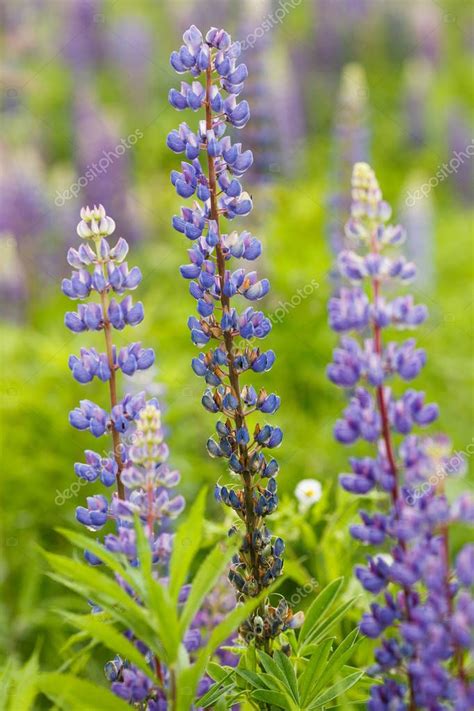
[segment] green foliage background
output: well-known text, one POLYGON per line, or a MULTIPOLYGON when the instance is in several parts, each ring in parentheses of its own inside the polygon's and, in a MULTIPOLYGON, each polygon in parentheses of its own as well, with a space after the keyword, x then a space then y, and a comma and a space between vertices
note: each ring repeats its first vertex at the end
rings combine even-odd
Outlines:
MULTIPOLYGON (((272 289, 264 307, 275 315, 305 285, 318 282, 310 295, 276 322, 266 344, 277 352, 277 364, 265 378, 265 388, 280 393, 282 405, 277 418, 286 435, 279 453, 283 501, 272 528, 288 539, 289 594, 313 577, 319 586, 343 574, 352 593, 361 591, 350 579, 352 564, 363 559, 364 551, 350 540, 346 527, 356 516, 357 502, 337 489, 337 474, 345 469, 348 451, 333 442, 331 429, 345 402, 341 393, 325 379, 325 369, 336 339, 326 325, 326 304, 332 290, 326 275, 331 261, 325 237, 335 93, 317 67, 310 67, 306 81, 309 133, 300 152, 300 167, 290 181, 277 174, 270 186, 252 188, 255 217, 248 219, 265 245, 260 271, 271 279, 272 289), (305 517, 298 514, 293 491, 300 478, 318 478, 323 486, 323 498, 305 517)), ((21 322, 2 321, 1 398, 2 417, 1 542, 0 579, 4 588, 0 610, 0 655, 24 662, 37 645, 43 666, 54 669, 63 659, 59 651, 69 632, 53 610, 66 602, 64 589, 46 578, 38 547, 67 554, 71 547, 54 531, 57 526, 74 527, 74 509, 95 486, 78 487, 72 464, 98 442, 68 426, 67 414, 83 396, 105 404, 105 387, 75 384, 67 367, 67 355, 96 340, 67 333, 62 318, 70 303, 59 291, 59 274, 68 274, 62 255, 57 280, 36 269, 26 316, 21 322)), ((105 22, 132 11, 146 17, 155 38, 151 92, 145 107, 136 107, 126 97, 113 67, 104 68, 94 79, 95 88, 106 111, 118 118, 122 137, 140 128, 145 135, 133 150, 132 201, 135 214, 145 226, 146 239, 131 251, 129 262, 139 265, 145 277, 136 297, 144 302, 146 319, 132 335, 129 330, 117 335, 118 346, 133 338, 157 349, 157 373, 173 464, 182 472, 182 492, 191 502, 204 484, 211 488, 224 473, 219 463, 208 458, 204 445, 215 424, 199 403, 203 384, 191 372, 190 361, 196 350, 189 339, 186 321, 195 306, 177 269, 185 260, 186 241, 170 229, 170 220, 180 203, 169 184, 169 170, 177 161, 165 148, 165 134, 183 118, 167 107, 167 90, 175 81, 168 64, 168 52, 180 41, 176 18, 165 3, 126 0, 105 3, 105 22)), ((427 147, 414 150, 408 146, 402 111, 402 51, 389 32, 394 19, 363 28, 362 39, 348 46, 348 60, 360 60, 367 72, 371 109, 373 164, 396 217, 409 174, 433 175, 444 160, 449 159, 444 120, 449 106, 472 99, 472 55, 463 39, 473 15, 468 2, 433 3, 454 21, 443 21, 443 50, 429 99, 427 147)), ((415 385, 440 404, 441 416, 435 430, 449 433, 455 449, 463 451, 473 440, 473 364, 472 213, 458 197, 450 178, 431 191, 435 209, 434 242, 436 285, 431 293, 414 292, 430 307, 431 319, 417 334, 418 343, 428 351, 428 365, 415 385)), ((62 209, 54 206, 54 192, 75 178, 72 165, 71 77, 60 53, 45 49, 45 40, 58 30, 59 16, 45 13, 37 29, 39 49, 25 60, 22 71, 31 82, 22 95, 24 117, 5 127, 5 135, 13 147, 19 147, 33 127, 41 129, 42 152, 47 156, 47 190, 53 216, 62 209)), ((312 3, 304 0, 274 32, 275 47, 283 51, 299 42, 311 44, 312 3)), ((209 496, 207 507, 209 543, 225 531, 224 515, 209 496)), ((63 235, 56 226, 49 238, 61 256, 74 234, 63 235)), ((468 479, 449 481, 449 494, 453 496, 473 481, 468 479)), ((358 651, 361 666, 370 660, 370 644, 358 651)), ((88 677, 101 679, 100 665, 89 664, 88 677)), ((455 530, 451 545, 456 549, 466 534, 455 530)), ((391 3, 395 16, 406 0, 391 3)), ((190 13, 185 21, 199 23, 199 18, 190 13)), ((83 608, 73 597, 67 605, 83 608)))

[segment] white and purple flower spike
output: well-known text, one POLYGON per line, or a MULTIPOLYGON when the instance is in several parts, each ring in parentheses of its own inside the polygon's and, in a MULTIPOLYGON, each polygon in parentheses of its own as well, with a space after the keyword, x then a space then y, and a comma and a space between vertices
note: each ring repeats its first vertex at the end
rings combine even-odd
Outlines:
POLYGON ((360 510, 361 524, 351 526, 350 531, 356 540, 385 550, 388 542, 391 555, 389 562, 382 556, 368 558, 368 566, 358 566, 355 574, 365 589, 375 595, 384 593, 383 604, 373 603, 361 621, 361 631, 368 637, 381 639, 381 645, 375 652, 376 664, 369 671, 383 680, 383 684, 372 687, 368 710, 373 711, 391 708, 419 709, 450 708, 452 699, 468 697, 471 692, 464 667, 464 657, 470 643, 468 627, 474 627, 474 602, 466 590, 459 592, 460 587, 472 585, 473 551, 469 545, 459 553, 456 564, 458 585, 453 584, 453 572, 449 557, 448 529, 450 523, 459 518, 460 504, 450 506, 444 492, 444 468, 439 468, 439 458, 431 454, 426 438, 414 434, 413 430, 431 424, 439 415, 435 403, 425 404, 424 393, 409 389, 396 399, 388 383, 398 374, 404 381, 416 378, 426 362, 425 350, 417 348, 413 337, 401 343, 382 340, 387 327, 414 328, 425 320, 427 314, 425 306, 414 304, 412 295, 398 296, 388 303, 381 293, 394 280, 405 283, 415 276, 415 267, 403 258, 381 253, 402 243, 404 236, 403 228, 386 225, 392 211, 384 201, 374 173, 366 163, 357 163, 353 169, 351 217, 346 227, 346 235, 354 239, 355 249, 342 251, 337 259, 340 276, 351 284, 342 288, 329 302, 329 323, 336 332, 353 333, 351 337, 344 335, 327 372, 330 381, 352 392, 352 397, 334 431, 337 440, 347 446, 360 439, 377 444, 376 457, 355 457, 350 460, 352 472, 340 476, 341 486, 350 493, 364 496, 374 489, 386 494, 385 512, 360 510), (396 447, 396 437, 403 438, 396 447))

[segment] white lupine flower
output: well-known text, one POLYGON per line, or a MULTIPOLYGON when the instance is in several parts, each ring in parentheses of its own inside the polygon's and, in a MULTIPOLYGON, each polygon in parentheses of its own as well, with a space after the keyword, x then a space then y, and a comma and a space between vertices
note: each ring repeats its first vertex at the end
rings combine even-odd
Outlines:
POLYGON ((302 479, 297 485, 295 491, 295 495, 299 503, 300 512, 305 512, 314 504, 319 501, 322 495, 322 487, 320 481, 313 479, 302 479))
POLYGON ((100 204, 98 208, 95 204, 93 208, 83 207, 80 212, 82 218, 77 227, 77 232, 80 237, 84 239, 88 239, 100 236, 107 236, 111 234, 115 231, 115 221, 106 215, 105 208, 100 204))

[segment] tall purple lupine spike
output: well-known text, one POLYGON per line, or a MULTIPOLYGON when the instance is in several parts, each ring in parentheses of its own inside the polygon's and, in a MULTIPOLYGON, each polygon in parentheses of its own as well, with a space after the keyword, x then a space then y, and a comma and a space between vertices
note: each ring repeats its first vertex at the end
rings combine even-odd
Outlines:
POLYGON ((384 594, 383 600, 373 603, 361 621, 361 631, 368 637, 381 639, 381 646, 375 650, 376 663, 370 672, 383 678, 383 684, 372 687, 368 711, 447 708, 466 709, 473 707, 474 687, 468 680, 464 665, 465 652, 471 643, 469 629, 474 624, 474 601, 467 590, 473 576, 468 571, 473 548, 468 546, 460 552, 454 572, 449 560, 448 528, 452 520, 474 521, 474 503, 464 496, 451 507, 444 493, 443 483, 449 469, 435 467, 429 441, 411 432, 417 426, 425 427, 437 418, 437 405, 425 403, 424 393, 410 389, 397 399, 386 382, 397 374, 405 381, 414 380, 427 359, 412 338, 404 342, 383 342, 382 333, 386 327, 413 328, 426 319, 426 309, 407 296, 386 300, 382 291, 391 281, 408 282, 414 275, 416 268, 403 257, 390 256, 390 249, 403 242, 404 232, 401 227, 387 225, 391 210, 384 201, 374 173, 366 163, 357 163, 353 170, 351 218, 346 227, 346 234, 355 244, 354 250, 343 250, 338 257, 339 273, 351 284, 329 301, 329 321, 333 329, 344 334, 328 369, 328 377, 335 385, 352 390, 353 396, 335 428, 336 440, 347 445, 362 439, 377 445, 376 457, 354 457, 350 460, 352 472, 340 476, 341 487, 353 494, 366 495, 375 488, 386 495, 384 510, 360 511, 361 523, 350 528, 354 538, 375 549, 388 544, 392 557, 368 555, 368 565, 356 567, 356 575, 365 589, 375 595, 384 594), (344 335, 354 330, 359 338, 344 335), (400 434, 403 438, 397 446, 395 440, 400 434))
MULTIPOLYGON (((108 432, 112 435, 113 455, 105 464, 92 468, 95 474, 93 480, 104 474, 103 483, 110 485, 116 480, 118 499, 125 500, 125 491, 121 478, 121 473, 125 463, 121 437, 129 432, 134 421, 145 404, 144 394, 140 393, 134 396, 126 395, 122 401, 118 399, 116 377, 118 370, 128 375, 152 366, 155 358, 153 349, 143 349, 140 343, 133 343, 118 351, 113 343, 113 329, 121 330, 128 326, 137 326, 143 319, 144 315, 142 302, 132 303, 131 295, 123 296, 127 291, 134 290, 143 278, 137 266, 129 270, 125 258, 128 252, 128 243, 121 237, 112 248, 107 239, 115 230, 115 221, 107 216, 103 206, 82 208, 77 233, 84 240, 78 250, 71 248, 68 252, 68 261, 74 270, 70 279, 63 279, 62 292, 71 299, 80 301, 76 312, 68 312, 65 317, 65 325, 72 331, 77 333, 88 330, 104 332, 106 352, 101 354, 94 349, 82 348, 79 356, 72 355, 69 359, 69 366, 75 379, 81 383, 88 383, 95 377, 109 384, 110 413, 89 400, 82 400, 79 407, 70 413, 70 423, 79 430, 89 429, 96 438, 108 432), (98 294, 99 300, 85 303, 93 293, 98 294)), ((83 515, 85 524, 90 517, 84 511, 83 515)), ((76 472, 82 476, 80 467, 76 472)))
MULTIPOLYGON (((233 305, 235 296, 254 302, 265 296, 269 289, 269 282, 242 268, 231 270, 226 267, 232 258, 254 260, 261 254, 261 243, 249 232, 223 232, 222 220, 247 215, 252 209, 252 198, 243 190, 240 179, 253 162, 253 154, 224 134, 228 123, 238 130, 246 125, 250 114, 247 101, 238 99, 248 74, 246 65, 238 62, 240 48, 223 29, 211 28, 204 38, 197 27, 192 26, 183 34, 184 44, 171 55, 171 65, 179 74, 192 73, 192 83, 182 82, 179 90, 171 89, 169 101, 176 110, 204 110, 205 116, 195 132, 185 122, 169 134, 167 144, 171 150, 186 157, 179 170, 172 171, 171 180, 179 196, 195 199, 191 207, 182 207, 180 215, 173 218, 173 227, 193 243, 188 251, 190 263, 181 267, 181 275, 190 281, 190 292, 197 302, 197 317, 191 316, 188 322, 193 343, 202 347, 213 341, 215 346, 192 361, 193 371, 209 385, 201 401, 206 410, 223 416, 216 425, 217 439, 209 438, 207 445, 210 456, 226 459, 234 483, 216 487, 216 499, 235 511, 243 528, 242 545, 232 564, 229 576, 240 599, 257 595, 282 573, 284 542, 272 536, 265 525, 265 518, 274 511, 278 503, 276 477, 279 466, 270 454, 282 441, 282 430, 266 423, 251 425, 250 418, 253 413, 272 414, 279 408, 279 397, 240 383, 241 374, 252 371, 260 373, 270 369, 276 359, 272 351, 261 352, 253 340, 265 337, 272 327, 269 319, 249 305, 240 314, 233 305)), ((300 623, 301 614, 294 616, 283 599, 276 608, 264 603, 241 628, 242 635, 267 648, 283 629, 300 623)))
MULTIPOLYGON (((141 302, 133 304, 130 295, 124 296, 127 291, 134 290, 141 281, 141 272, 136 266, 129 270, 125 261, 129 244, 121 237, 112 247, 107 240, 115 230, 115 224, 101 205, 82 209, 77 231, 83 242, 78 249, 70 248, 67 260, 74 270, 70 279, 63 279, 62 292, 71 299, 80 301, 76 312, 67 312, 65 319, 66 326, 73 332, 100 331, 104 333, 105 353, 92 348, 82 348, 79 355, 70 355, 69 366, 75 379, 83 385, 96 378, 108 384, 110 407, 106 410, 89 400, 81 400, 80 405, 70 413, 70 424, 80 430, 89 430, 96 438, 111 434, 113 450, 106 456, 86 449, 84 463, 75 463, 76 476, 88 482, 100 481, 106 487, 117 487, 110 500, 103 494, 87 496, 87 506, 79 506, 76 511, 76 519, 92 532, 100 531, 112 519, 117 531, 104 536, 103 545, 108 551, 125 555, 133 566, 138 564, 134 516, 138 515, 151 549, 154 574, 164 585, 172 546, 172 535, 168 530, 168 522, 178 516, 184 508, 184 497, 172 493, 181 477, 167 466, 168 452, 161 425, 161 414, 155 399, 146 402, 145 393, 128 394, 119 400, 117 377, 118 373, 128 376, 152 368, 155 357, 152 348, 143 348, 138 341, 118 349, 113 342, 113 331, 140 324, 144 316, 141 302), (87 301, 96 294, 99 301, 87 301)), ((148 678, 142 671, 117 656, 106 664, 105 671, 115 693, 131 703, 140 703, 150 699, 149 709, 155 708, 153 700, 164 698, 162 691, 153 685, 153 673, 148 678)), ((100 557, 86 550, 85 559, 92 565, 101 565, 100 557)), ((129 633, 134 642, 146 656, 149 650, 129 633)), ((159 660, 152 659, 157 675, 163 674, 159 660)), ((119 579, 127 592, 133 594, 127 585, 119 579)))

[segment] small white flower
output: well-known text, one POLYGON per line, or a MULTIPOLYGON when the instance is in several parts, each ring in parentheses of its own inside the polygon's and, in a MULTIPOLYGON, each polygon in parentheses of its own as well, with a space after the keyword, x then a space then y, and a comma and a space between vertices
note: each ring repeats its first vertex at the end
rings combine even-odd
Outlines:
POLYGON ((304 513, 306 511, 322 497, 322 487, 320 481, 313 479, 303 479, 297 484, 295 491, 295 495, 299 503, 300 511, 304 513))

